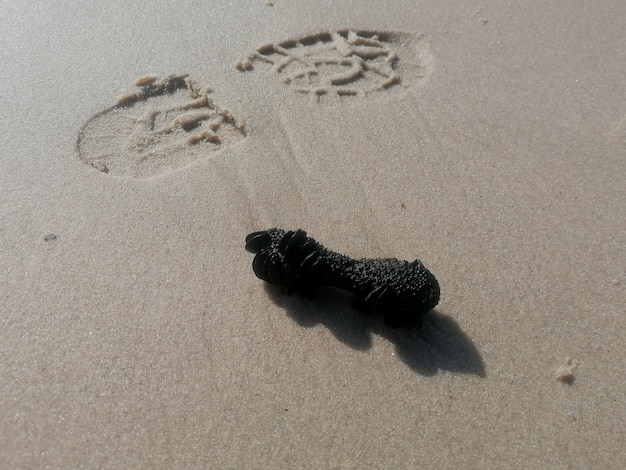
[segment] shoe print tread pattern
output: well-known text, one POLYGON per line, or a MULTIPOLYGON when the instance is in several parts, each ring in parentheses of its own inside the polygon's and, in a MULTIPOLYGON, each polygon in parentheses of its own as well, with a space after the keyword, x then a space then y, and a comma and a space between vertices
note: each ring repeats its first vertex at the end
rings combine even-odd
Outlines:
POLYGON ((106 174, 139 179, 153 177, 188 165, 200 158, 204 158, 243 139, 246 135, 244 125, 229 111, 220 107, 208 96, 211 92, 210 87, 200 87, 186 75, 172 75, 160 80, 153 76, 142 77, 135 82, 137 90, 121 95, 115 104, 92 117, 80 131, 77 143, 79 158, 85 163, 106 174))

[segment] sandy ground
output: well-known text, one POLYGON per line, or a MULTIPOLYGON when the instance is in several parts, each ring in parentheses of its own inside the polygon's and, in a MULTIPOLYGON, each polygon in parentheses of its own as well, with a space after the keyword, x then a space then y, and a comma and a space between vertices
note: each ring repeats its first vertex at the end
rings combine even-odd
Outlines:
POLYGON ((0 13, 0 245, 0 468, 619 468, 626 459, 625 232, 626 182, 626 4, 621 0, 532 2, 457 1, 331 2, 241 0, 226 2, 107 2, 4 5, 0 13), (302 228, 330 248, 357 257, 420 258, 436 275, 442 287, 442 300, 419 331, 387 328, 380 318, 355 314, 346 295, 325 291, 312 301, 286 296, 254 277, 243 243, 247 232, 273 227, 302 228))

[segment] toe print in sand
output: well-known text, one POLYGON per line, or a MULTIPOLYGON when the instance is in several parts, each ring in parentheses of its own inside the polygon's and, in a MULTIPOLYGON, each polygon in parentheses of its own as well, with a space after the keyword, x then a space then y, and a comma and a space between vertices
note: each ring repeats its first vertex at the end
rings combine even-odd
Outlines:
POLYGON ((430 75, 432 67, 432 58, 428 41, 423 37, 408 33, 342 30, 315 34, 296 39, 261 46, 246 59, 236 63, 234 67, 243 72, 253 71, 257 65, 266 66, 279 76, 283 83, 299 93, 308 94, 316 98, 324 96, 363 96, 371 93, 411 86, 424 80, 430 75))
POLYGON ((208 96, 211 91, 209 87, 199 87, 185 75, 173 75, 161 80, 151 76, 139 78, 136 82, 137 90, 119 97, 116 104, 92 117, 80 131, 77 144, 80 160, 104 173, 131 178, 148 178, 189 165, 199 158, 206 158, 228 145, 232 145, 245 137, 244 126, 227 110, 221 108, 208 96))

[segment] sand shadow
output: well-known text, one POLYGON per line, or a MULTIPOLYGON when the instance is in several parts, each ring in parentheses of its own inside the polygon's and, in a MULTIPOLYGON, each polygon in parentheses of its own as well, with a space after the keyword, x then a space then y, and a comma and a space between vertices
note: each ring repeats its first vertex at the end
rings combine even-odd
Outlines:
POLYGON ((303 299, 299 295, 288 296, 284 294, 281 288, 265 284, 265 288, 270 298, 301 326, 312 327, 318 324, 323 324, 342 342, 356 350, 366 350, 372 347, 372 334, 381 336, 394 343, 398 357, 414 371, 425 376, 432 376, 441 370, 475 375, 481 377, 487 377, 483 360, 475 345, 451 317, 435 310, 428 313, 421 329, 395 329, 385 325, 381 315, 363 315, 351 308, 351 295, 333 288, 321 289, 313 300, 303 299))

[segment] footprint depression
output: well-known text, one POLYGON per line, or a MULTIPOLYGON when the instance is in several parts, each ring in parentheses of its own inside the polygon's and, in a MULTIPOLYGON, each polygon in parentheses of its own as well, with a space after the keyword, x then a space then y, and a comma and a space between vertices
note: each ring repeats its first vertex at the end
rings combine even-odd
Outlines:
POLYGON ((322 96, 362 96, 392 88, 398 85, 410 86, 427 78, 432 70, 432 58, 428 41, 424 37, 409 33, 342 30, 319 33, 276 43, 265 44, 259 47, 245 59, 237 62, 234 67, 243 72, 255 70, 257 63, 268 67, 280 76, 282 83, 289 86, 297 93, 308 94, 318 98, 322 96))
POLYGON ((220 107, 208 96, 211 91, 210 87, 200 87, 185 75, 171 75, 164 79, 151 76, 140 77, 135 83, 137 90, 118 96, 117 103, 92 117, 79 132, 77 143, 79 157, 83 162, 104 173, 123 177, 139 179, 149 178, 187 166, 200 158, 204 158, 243 139, 246 135, 244 125, 229 111, 220 107))

